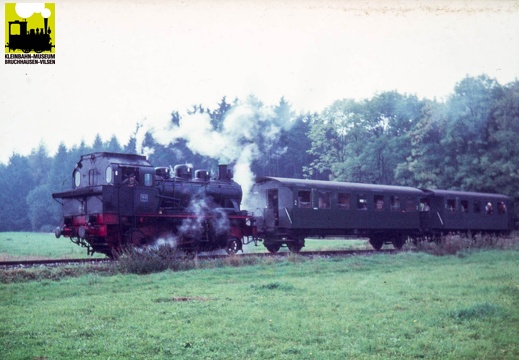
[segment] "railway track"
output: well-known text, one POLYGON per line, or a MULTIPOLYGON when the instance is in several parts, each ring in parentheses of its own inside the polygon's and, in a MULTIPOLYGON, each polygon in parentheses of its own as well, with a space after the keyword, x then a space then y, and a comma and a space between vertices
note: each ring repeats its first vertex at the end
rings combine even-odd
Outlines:
POLYGON ((33 260, 0 261, 0 269, 21 268, 37 267, 38 266, 52 267, 68 265, 91 264, 109 263, 111 260, 107 258, 82 258, 78 259, 55 259, 33 260))
MULTIPOLYGON (((82 258, 78 259, 55 259, 33 260, 0 261, 0 269, 30 268, 33 267, 53 267, 70 265, 91 264, 100 264, 113 262, 114 260, 107 258, 82 258)), ((264 253, 244 253, 233 255, 237 257, 284 257, 291 256, 320 257, 351 256, 368 256, 368 255, 384 253, 389 254, 397 253, 398 250, 388 249, 378 251, 374 250, 345 250, 323 251, 303 251, 297 254, 294 254, 290 252, 279 252, 274 254, 266 252, 264 253)), ((226 258, 230 256, 226 254, 208 254, 204 253, 197 256, 198 260, 226 258)))

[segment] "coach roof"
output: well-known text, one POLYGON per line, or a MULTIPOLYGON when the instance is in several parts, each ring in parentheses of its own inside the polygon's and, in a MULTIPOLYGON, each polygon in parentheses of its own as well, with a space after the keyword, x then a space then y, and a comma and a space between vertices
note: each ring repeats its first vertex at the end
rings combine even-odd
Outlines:
POLYGON ((287 187, 316 188, 322 189, 355 191, 384 192, 404 193, 409 195, 418 196, 423 196, 424 192, 421 190, 416 188, 400 186, 367 184, 332 181, 298 179, 271 177, 256 177, 256 183, 261 184, 270 181, 278 182, 287 187))
POLYGON ((469 192, 450 190, 423 189, 424 192, 429 195, 445 197, 463 197, 486 198, 490 198, 503 201, 510 200, 512 199, 502 194, 483 193, 473 192, 469 192))

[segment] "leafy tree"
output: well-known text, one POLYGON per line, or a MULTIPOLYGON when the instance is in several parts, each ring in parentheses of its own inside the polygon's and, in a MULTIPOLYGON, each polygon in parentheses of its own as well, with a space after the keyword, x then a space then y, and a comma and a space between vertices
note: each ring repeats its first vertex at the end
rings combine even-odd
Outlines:
POLYGON ((290 127, 281 134, 279 141, 279 147, 285 150, 284 151, 277 160, 277 165, 278 173, 275 174, 276 176, 302 178, 304 167, 312 161, 313 157, 308 151, 311 149, 311 143, 307 135, 310 129, 311 118, 318 115, 305 114, 307 115, 301 115, 290 121, 290 127))
POLYGON ((365 103, 366 111, 366 117, 370 120, 368 125, 371 131, 371 141, 369 145, 372 153, 371 166, 373 172, 374 182, 384 184, 395 184, 395 168, 401 163, 405 162, 411 153, 411 142, 410 131, 420 119, 422 115, 421 111, 424 105, 422 101, 418 100, 416 96, 410 96, 402 95, 394 91, 390 91, 378 95, 365 103))
POLYGON ((446 127, 445 113, 445 105, 432 101, 427 101, 422 109, 422 116, 420 119, 409 132, 410 148, 410 154, 403 162, 398 163, 395 173, 395 180, 398 184, 426 188, 436 188, 441 187, 444 171, 445 173, 444 161, 446 154, 445 148, 442 146, 441 141, 444 136, 446 127))
POLYGON ((315 156, 314 160, 305 170, 307 176, 315 178, 328 178, 333 180, 361 182, 371 182, 369 163, 366 159, 370 155, 364 150, 369 139, 369 129, 364 112, 363 105, 351 99, 337 101, 323 111, 310 125, 309 137, 312 143, 309 153, 315 156))
POLYGON ((454 93, 447 102, 446 132, 441 142, 446 151, 445 166, 447 170, 444 175, 444 181, 448 182, 452 188, 461 189, 471 189, 480 188, 484 181, 481 176, 487 165, 485 160, 489 147, 489 136, 490 116, 494 101, 495 89, 500 86, 496 81, 484 75, 475 78, 467 77, 455 86, 454 93))
POLYGON ((519 81, 515 81, 507 85, 494 88, 494 101, 493 106, 490 110, 488 131, 489 135, 488 140, 488 151, 480 160, 483 164, 481 177, 484 178, 484 183, 478 186, 477 190, 488 191, 495 191, 502 192, 511 196, 519 202, 519 143, 517 140, 517 134, 519 134, 519 81))

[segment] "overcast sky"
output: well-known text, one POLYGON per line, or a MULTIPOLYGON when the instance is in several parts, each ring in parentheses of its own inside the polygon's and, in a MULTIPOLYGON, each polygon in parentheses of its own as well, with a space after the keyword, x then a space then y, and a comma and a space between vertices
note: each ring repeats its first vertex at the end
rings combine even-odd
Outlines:
MULTIPOLYGON (((115 133, 124 146, 138 121, 150 127, 168 123, 172 110, 183 111, 197 102, 213 110, 222 97, 243 99, 253 93, 266 104, 276 104, 283 95, 296 112, 320 111, 336 100, 344 98, 364 99, 384 91, 393 90, 431 99, 444 99, 453 92, 454 85, 468 75, 486 74, 503 84, 519 79, 519 1, 332 1, 295 0, 263 1, 256 0, 198 1, 56 1, 56 27, 54 42, 56 46, 56 65, 0 65, 0 162, 6 162, 13 152, 26 155, 43 141, 52 155, 61 141, 70 147, 83 140, 90 145, 98 132, 106 141, 115 133)), ((4 20, 4 6, 0 10, 4 20)))

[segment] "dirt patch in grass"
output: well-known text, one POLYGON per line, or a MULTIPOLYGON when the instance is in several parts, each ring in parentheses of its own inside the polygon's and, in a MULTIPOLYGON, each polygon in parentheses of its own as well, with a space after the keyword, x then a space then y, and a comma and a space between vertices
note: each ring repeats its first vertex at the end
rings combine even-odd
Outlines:
POLYGON ((177 302, 194 301, 208 301, 213 300, 213 299, 201 297, 174 297, 171 299, 173 302, 177 302))

